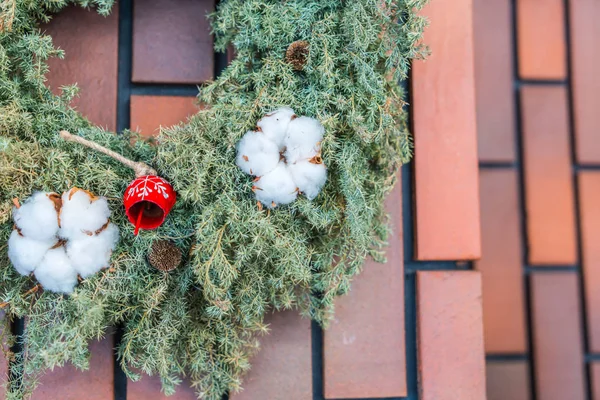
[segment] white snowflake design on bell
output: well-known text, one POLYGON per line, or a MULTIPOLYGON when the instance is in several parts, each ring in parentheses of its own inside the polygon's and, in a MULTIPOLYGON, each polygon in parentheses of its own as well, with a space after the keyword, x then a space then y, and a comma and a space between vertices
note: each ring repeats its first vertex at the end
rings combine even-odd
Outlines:
POLYGON ((169 198, 169 195, 165 186, 167 183, 163 178, 156 176, 146 176, 129 189, 127 196, 127 200, 128 199, 135 195, 143 200, 151 193, 155 190, 158 194, 162 194, 165 199, 169 198))

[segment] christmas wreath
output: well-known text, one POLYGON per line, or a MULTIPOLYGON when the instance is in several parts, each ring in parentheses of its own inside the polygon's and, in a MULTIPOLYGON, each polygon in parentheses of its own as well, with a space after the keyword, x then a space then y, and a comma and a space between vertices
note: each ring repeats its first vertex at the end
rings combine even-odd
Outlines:
POLYGON ((78 92, 75 86, 63 87, 61 95, 54 95, 44 84, 48 58, 64 55, 38 27, 69 3, 95 7, 100 14, 109 14, 113 0, 1 0, 0 5, 0 290, 1 305, 8 315, 26 318, 21 352, 16 354, 10 391, 15 397, 30 394, 41 371, 70 362, 84 369, 88 364, 88 341, 104 336, 109 327, 122 325, 123 333, 118 349, 121 366, 132 380, 144 373, 160 375, 164 391, 169 395, 186 375, 202 398, 220 399, 224 392, 239 390, 261 333, 268 331, 262 319, 271 310, 296 308, 325 326, 332 313, 334 297, 345 293, 368 255, 380 260, 388 231, 383 200, 394 184, 399 166, 409 160, 411 152, 402 87, 398 83, 407 77, 410 60, 423 53, 418 43, 425 23, 416 13, 425 0, 224 0, 211 17, 217 50, 234 46, 236 57, 218 79, 202 88, 199 99, 207 106, 185 123, 162 131, 155 146, 126 131, 116 135, 91 124, 69 105, 78 92), (135 175, 130 166, 106 155, 99 146, 147 168, 137 175, 160 176, 166 187, 154 187, 165 200, 173 188, 169 204, 138 204, 126 195, 148 193, 148 186, 129 186, 135 175), (83 137, 98 148, 93 150, 81 145, 83 137), (65 287, 62 275, 71 279, 65 287))

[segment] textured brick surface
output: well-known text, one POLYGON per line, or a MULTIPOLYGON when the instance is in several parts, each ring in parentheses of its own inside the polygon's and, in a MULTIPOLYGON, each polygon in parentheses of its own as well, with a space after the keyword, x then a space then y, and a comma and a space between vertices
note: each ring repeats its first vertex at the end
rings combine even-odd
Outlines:
POLYGON ((529 372, 527 362, 515 361, 517 362, 502 362, 494 363, 486 362, 487 394, 487 400, 530 400, 529 372))
POLYGON ((426 61, 416 61, 413 65, 412 94, 415 149, 416 255, 419 260, 477 259, 480 255, 480 240, 478 192, 475 99, 473 57, 472 0, 430 1, 422 12, 431 21, 423 40, 431 48, 432 54, 426 61))
POLYGON ((132 79, 136 82, 199 83, 213 78, 214 63, 213 42, 207 16, 214 8, 214 0, 134 0, 133 40, 133 64, 132 79))
POLYGON ((590 375, 592 391, 592 400, 600 400, 600 363, 595 362, 590 365, 590 375))
POLYGON ((519 76, 525 79, 565 79, 567 69, 564 0, 517 0, 517 31, 519 76))
POLYGON ((311 328, 309 320, 301 318, 296 311, 286 311, 273 314, 266 318, 266 322, 270 323, 271 333, 261 339, 261 350, 252 361, 253 368, 244 379, 242 392, 230 396, 231 400, 255 400, 259 399, 280 400, 312 400, 311 328))
POLYGON ((600 68, 600 22, 600 2, 596 0, 570 0, 570 7, 571 50, 572 76, 573 108, 578 160, 585 163, 600 163, 600 111, 600 76, 598 72, 600 68))
POLYGON ((114 371, 113 366, 114 361, 113 354, 113 336, 108 336, 102 340, 90 343, 90 368, 85 371, 81 371, 70 365, 55 369, 42 376, 40 384, 33 393, 32 400, 46 400, 50 399, 71 400, 101 400, 112 399, 114 391, 113 386, 114 371))
POLYGON ((482 240, 482 259, 476 262, 476 268, 482 272, 483 306, 485 345, 487 353, 517 353, 526 351, 526 334, 524 308, 524 291, 523 276, 521 264, 522 260, 519 214, 517 173, 512 170, 492 170, 480 170, 480 189, 482 240))
POLYGON ((481 286, 480 272, 472 271, 446 271, 442 272, 417 272, 417 334, 421 400, 485 400, 485 371, 482 323, 481 286))
POLYGON ((577 261, 573 185, 571 173, 571 162, 568 123, 566 90, 562 87, 551 87, 532 86, 522 88, 521 97, 523 128, 525 186, 529 253, 529 262, 533 264, 572 264, 577 261))
POLYGON ((386 265, 367 260, 363 272, 354 281, 349 294, 337 300, 335 318, 324 334, 324 390, 326 399, 401 397, 406 395, 406 375, 404 309, 403 244, 402 227, 402 200, 399 182, 387 200, 387 209, 391 216, 394 235, 390 238, 386 265))
POLYGON ((479 159, 483 161, 513 161, 515 157, 514 112, 514 103, 512 87, 512 72, 513 54, 511 16, 511 0, 474 0, 474 30, 477 121, 479 159))
POLYGON ((579 172, 580 209, 581 219, 580 223, 581 229, 583 271, 585 279, 584 284, 587 316, 588 344, 591 351, 600 353, 600 232, 600 172, 579 172))
POLYGON ((49 62, 50 71, 47 76, 48 80, 47 84, 56 94, 60 93, 60 86, 77 84, 80 89, 79 96, 73 100, 72 105, 93 123, 112 130, 116 129, 118 42, 118 7, 114 7, 110 16, 104 18, 95 12, 72 6, 67 8, 54 17, 50 23, 41 28, 52 36, 54 45, 65 51, 65 59, 52 58, 49 62))
POLYGON ((175 394, 168 396, 161 392, 161 386, 160 377, 156 376, 143 376, 142 379, 136 382, 128 381, 127 384, 127 400, 197 400, 197 396, 187 381, 185 381, 177 387, 175 394))
POLYGON ((196 97, 158 96, 143 96, 133 95, 130 102, 131 114, 131 120, 130 125, 132 130, 136 130, 146 136, 157 135, 160 127, 168 127, 186 121, 187 118, 197 112, 199 108, 196 104, 196 97))
POLYGON ((545 400, 576 400, 585 399, 584 367, 582 355, 583 346, 581 341, 580 316, 581 306, 579 299, 577 275, 573 273, 536 273, 531 278, 532 318, 534 360, 535 364, 535 382, 537 398, 545 400))

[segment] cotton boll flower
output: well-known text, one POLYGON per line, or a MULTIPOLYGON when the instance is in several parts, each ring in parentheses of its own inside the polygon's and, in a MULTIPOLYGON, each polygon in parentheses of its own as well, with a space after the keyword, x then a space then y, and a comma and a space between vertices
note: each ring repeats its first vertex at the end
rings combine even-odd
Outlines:
POLYGON ((13 217, 15 224, 23 236, 34 240, 45 241, 51 240, 55 237, 59 227, 58 223, 57 202, 60 203, 60 197, 54 193, 36 192, 18 208, 13 208, 13 217))
POLYGON ((302 193, 310 200, 314 199, 319 194, 327 179, 327 170, 324 164, 320 163, 319 164, 308 161, 299 161, 295 164, 288 165, 288 168, 294 181, 302 193))
POLYGON ((70 261, 63 246, 49 250, 46 254, 39 266, 35 269, 34 274, 38 281, 45 289, 53 292, 71 294, 78 281, 77 277, 77 273, 70 261))
POLYGON ((86 278, 96 273, 102 269, 108 266, 110 258, 118 240, 119 234, 117 226, 111 223, 101 233, 91 236, 82 236, 81 238, 70 240, 66 246, 66 252, 74 268, 82 278, 86 278))
POLYGON ((279 147, 260 132, 248 131, 239 142, 237 146, 237 153, 236 164, 245 172, 250 175, 261 176, 275 169, 280 159, 279 147))
POLYGON ((298 190, 285 163, 280 162, 274 170, 263 176, 255 183, 253 190, 256 195, 256 199, 270 208, 280 205, 291 203, 296 199, 298 190))
POLYGON ((64 193, 62 197, 62 207, 60 215, 60 220, 61 226, 59 232, 59 236, 66 239, 76 239, 95 232, 103 227, 108 221, 110 214, 107 200, 104 198, 96 198, 86 191, 76 188, 74 188, 69 191, 64 193))
POLYGON ((15 269, 22 275, 29 275, 40 264, 46 253, 56 242, 56 240, 44 241, 37 241, 20 235, 17 230, 13 230, 8 241, 8 256, 15 269))
POLYGON ((286 149, 285 156, 289 165, 297 162, 297 161, 310 159, 320 153, 320 143, 323 139, 324 132, 324 128, 318 120, 307 117, 300 117, 291 121, 288 127, 288 132, 284 142, 286 149))
POLYGON ((279 149, 282 149, 283 144, 289 123, 291 122, 295 115, 294 110, 288 107, 283 107, 265 115, 262 119, 258 121, 257 125, 260 131, 270 140, 276 143, 279 149))

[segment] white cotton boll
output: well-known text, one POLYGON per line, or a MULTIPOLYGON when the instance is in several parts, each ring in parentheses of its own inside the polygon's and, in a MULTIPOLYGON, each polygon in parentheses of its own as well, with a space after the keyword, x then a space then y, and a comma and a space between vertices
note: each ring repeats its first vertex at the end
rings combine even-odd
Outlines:
POLYGON ((265 115, 262 119, 258 121, 257 125, 266 137, 277 144, 278 148, 282 148, 287 131, 288 126, 295 114, 293 109, 287 107, 283 107, 265 115))
POLYGON ((78 281, 77 273, 66 254, 65 248, 61 246, 55 249, 49 250, 46 254, 39 266, 35 269, 34 274, 36 278, 45 290, 60 293, 71 294, 78 281))
POLYGON ((301 192, 310 200, 314 199, 320 192, 327 180, 327 170, 324 164, 315 164, 308 161, 299 161, 295 164, 288 165, 288 168, 292 176, 294 181, 301 192))
POLYGON ((48 197, 53 193, 36 192, 18 208, 13 208, 13 217, 15 224, 20 230, 22 235, 31 239, 42 241, 47 241, 51 240, 55 237, 58 230, 58 215, 55 207, 55 203, 48 197))
POLYGON ((74 268, 82 278, 86 278, 95 274, 103 268, 108 267, 110 258, 118 240, 119 234, 117 226, 111 223, 99 234, 92 236, 83 236, 77 239, 69 240, 66 246, 66 252, 74 268))
POLYGON ((62 207, 60 215, 60 219, 61 227, 59 231, 59 236, 66 239, 75 239, 96 231, 106 224, 110 216, 110 211, 106 198, 98 198, 93 200, 91 196, 85 191, 73 188, 69 191, 64 193, 62 197, 62 207))
POLYGON ((275 169, 280 159, 279 147, 260 132, 248 131, 239 142, 237 146, 237 154, 236 163, 242 170, 248 174, 256 176, 261 176, 275 169))
POLYGON ((265 205, 270 208, 280 205, 291 203, 296 199, 298 190, 285 163, 280 162, 274 170, 263 176, 256 182, 253 189, 256 195, 256 199, 265 205))
POLYGON ((8 240, 8 256, 15 269, 22 275, 29 275, 40 264, 46 253, 56 242, 56 240, 44 241, 37 241, 21 235, 14 229, 8 240))
POLYGON ((310 159, 320 152, 320 143, 323 139, 324 132, 324 128, 318 120, 307 117, 300 117, 291 121, 288 127, 288 132, 284 144, 286 148, 285 156, 289 165, 297 162, 297 161, 310 159))

